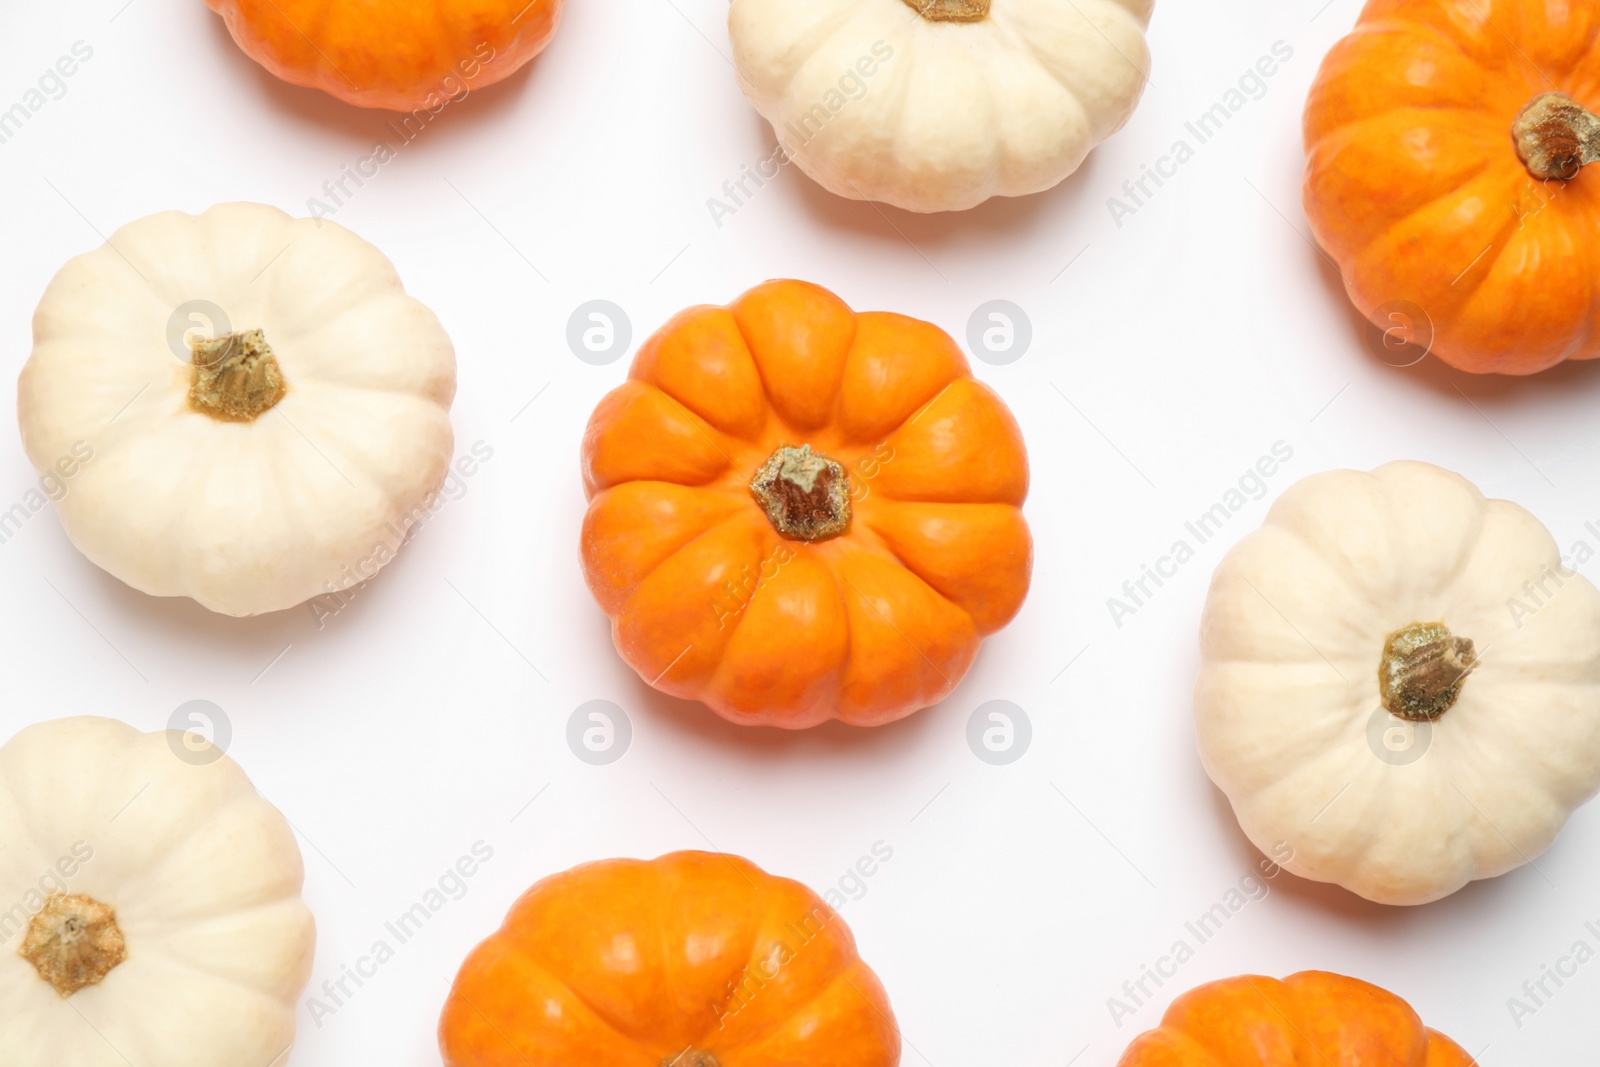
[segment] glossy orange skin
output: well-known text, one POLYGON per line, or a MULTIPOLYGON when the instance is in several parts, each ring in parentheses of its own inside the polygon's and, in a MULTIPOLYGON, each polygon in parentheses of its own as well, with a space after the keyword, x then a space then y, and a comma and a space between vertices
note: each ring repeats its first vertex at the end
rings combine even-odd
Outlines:
POLYGON ((682 851, 652 861, 610 860, 580 866, 536 884, 515 904, 501 929, 473 951, 462 967, 443 1011, 439 1033, 444 1067, 700 1067, 690 1052, 710 1053, 721 1067, 893 1067, 900 1061, 900 1037, 881 983, 857 955, 852 936, 838 915, 804 885, 769 875, 740 857, 682 851))
POLYGON ((1205 984, 1179 997, 1168 1009, 1160 1027, 1137 1037, 1118 1062, 1118 1067, 1472 1067, 1475 1061, 1450 1039, 1424 1026, 1407 1002, 1369 983, 1326 972, 1306 971, 1281 980, 1248 975, 1205 984))
POLYGON ((581 534, 582 563, 589 587, 612 622, 617 650, 645 681, 670 694, 700 701, 734 722, 802 729, 835 718, 857 725, 881 725, 941 700, 967 672, 984 637, 1011 620, 1026 597, 1033 545, 1020 509, 1028 489, 1028 467, 1020 429, 995 393, 971 377, 965 356, 947 334, 928 323, 889 313, 855 313, 828 291, 800 281, 777 281, 755 288, 727 308, 699 307, 680 313, 640 348, 626 382, 603 399, 590 420, 581 462, 590 503, 581 534), (753 475, 777 448, 806 444, 844 465, 852 487, 853 521, 845 535, 808 544, 777 533, 747 488, 753 475))
POLYGON ((467 93, 501 81, 528 62, 546 46, 558 26, 563 0, 363 0, 205 0, 210 8, 222 15, 235 41, 246 53, 278 77, 293 84, 321 89, 341 100, 361 107, 436 113, 467 93))
POLYGON ((1353 32, 1330 51, 1311 90, 1303 123, 1308 157, 1303 201, 1315 237, 1341 269, 1348 292, 1363 314, 1399 339, 1425 343, 1431 326, 1433 353, 1461 370, 1528 375, 1565 360, 1600 357, 1600 174, 1590 167, 1568 182, 1535 180, 1519 159, 1510 132, 1517 115, 1537 94, 1559 89, 1592 110, 1600 105, 1600 8, 1591 3, 1554 4, 1541 0, 1370 0, 1353 32))

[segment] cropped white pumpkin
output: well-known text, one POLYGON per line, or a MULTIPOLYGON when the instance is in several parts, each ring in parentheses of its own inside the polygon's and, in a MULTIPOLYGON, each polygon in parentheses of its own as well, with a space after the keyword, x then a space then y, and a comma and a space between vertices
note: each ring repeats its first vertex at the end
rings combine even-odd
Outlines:
POLYGON ((445 473, 453 443, 448 411, 455 389, 454 348, 433 313, 406 294, 392 264, 374 247, 333 222, 291 218, 273 207, 226 203, 195 217, 173 211, 142 219, 119 230, 104 247, 70 261, 47 288, 34 318, 34 348, 19 381, 19 420, 27 454, 40 472, 72 470, 59 510, 68 536, 91 560, 136 589, 156 596, 189 596, 215 611, 242 616, 287 608, 367 579, 393 555, 445 473))
POLYGON ((295 1003, 309 976, 315 937, 312 917, 300 899, 303 865, 292 831, 280 814, 257 794, 240 767, 192 734, 139 732, 113 719, 74 718, 28 727, 0 749, 0 1063, 16 1067, 283 1067, 295 1035, 295 1003))
POLYGON ((1207 772, 1228 797, 1251 842, 1298 875, 1341 885, 1373 902, 1419 905, 1532 861, 1551 844, 1571 813, 1600 788, 1600 592, 1562 559, 1551 536, 1535 517, 1511 502, 1488 499, 1457 474, 1421 463, 1399 461, 1367 473, 1336 471, 1310 476, 1287 490, 1271 509, 1262 528, 1242 540, 1217 568, 1205 606, 1195 711, 1200 753, 1207 772))
POLYGON ((1126 124, 1142 94, 1151 65, 1144 33, 1155 0, 731 0, 730 25, 734 62, 745 94, 773 127, 788 156, 821 185, 843 197, 880 201, 918 212, 964 210, 995 196, 1022 196, 1051 188, 1078 169, 1090 150, 1126 124))

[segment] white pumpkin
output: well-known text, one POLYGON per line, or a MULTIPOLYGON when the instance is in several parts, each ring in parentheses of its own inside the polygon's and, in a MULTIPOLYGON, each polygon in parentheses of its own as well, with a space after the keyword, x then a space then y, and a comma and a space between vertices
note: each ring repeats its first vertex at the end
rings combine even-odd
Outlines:
POLYGON ((61 483, 60 516, 70 538, 92 561, 135 588, 157 596, 189 596, 214 611, 243 616, 287 608, 367 579, 393 555, 445 474, 453 443, 448 411, 455 389, 454 348, 433 313, 406 294, 392 264, 372 245, 327 220, 296 220, 270 206, 226 203, 195 217, 173 211, 141 219, 119 230, 102 248, 69 261, 48 287, 34 317, 34 348, 19 381, 19 419, 25 448, 36 469, 61 483))
POLYGON ((1551 844, 1571 813, 1600 788, 1600 592, 1563 560, 1549 532, 1529 512, 1508 501, 1486 499, 1464 478, 1431 465, 1398 461, 1368 473, 1336 471, 1309 476, 1282 494, 1260 529, 1243 539, 1217 567, 1205 608, 1195 711, 1199 748, 1205 769, 1228 797, 1250 841, 1295 874, 1337 884, 1381 904, 1421 904, 1532 861, 1551 844))
POLYGON ((786 155, 823 186, 843 197, 880 201, 918 212, 964 210, 995 196, 1020 196, 1050 189, 1076 170, 1092 148, 1126 124, 1142 94, 1151 66, 1145 35, 1154 0, 731 0, 730 22, 734 63, 745 94, 773 127, 786 155))
POLYGON ((241 768, 193 734, 141 732, 104 718, 73 718, 27 727, 0 750, 0 1063, 20 1067, 284 1067, 295 1035, 295 1003, 309 976, 315 937, 312 917, 300 898, 304 867, 292 831, 280 814, 257 794, 241 768))

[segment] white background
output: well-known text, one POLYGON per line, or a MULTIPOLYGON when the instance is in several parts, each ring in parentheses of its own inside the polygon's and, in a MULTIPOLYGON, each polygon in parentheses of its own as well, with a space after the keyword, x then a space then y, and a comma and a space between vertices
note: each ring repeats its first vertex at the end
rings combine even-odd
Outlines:
MULTIPOLYGON (((214 700, 231 720, 233 754, 300 832, 320 935, 312 990, 353 962, 477 840, 495 857, 356 997, 318 1027, 303 1004, 294 1067, 435 1066, 434 1023, 458 962, 534 880, 588 859, 715 846, 824 890, 881 840, 894 854, 843 912, 894 1001, 910 1064, 1105 1065, 1185 987, 1238 972, 1344 971, 1391 987, 1488 1064, 1578 1062, 1590 1046, 1600 964, 1587 969, 1518 1029, 1505 1002, 1600 919, 1600 807, 1579 812, 1553 850, 1529 867, 1420 910, 1389 909, 1281 875, 1120 1029, 1106 1003, 1260 861, 1197 763, 1189 711, 1198 615, 1211 567, 1292 480, 1317 470, 1417 457, 1447 465, 1542 516, 1564 547, 1593 534, 1599 367, 1565 366, 1526 381, 1472 379, 1435 362, 1395 370, 1370 355, 1334 275, 1309 244, 1299 203, 1301 103, 1323 53, 1355 20, 1358 0, 1167 1, 1155 12, 1153 83, 1132 123, 1053 193, 930 219, 833 198, 791 168, 718 228, 705 203, 742 167, 770 155, 773 137, 741 96, 728 61, 724 0, 575 0, 552 47, 525 72, 448 109, 335 216, 391 255, 411 290, 439 313, 459 349, 458 452, 482 440, 494 456, 377 580, 322 629, 307 609, 240 621, 132 592, 79 557, 47 508, 0 548, 7 656, 0 735, 42 718, 98 712, 158 730, 185 700, 214 700), (627 310, 636 342, 684 305, 724 301, 775 275, 817 280, 854 305, 930 318, 960 338, 980 302, 1010 299, 1032 317, 1033 346, 1017 363, 976 368, 1010 402, 1027 436, 1035 475, 1027 512, 1039 546, 1032 596, 946 703, 876 732, 830 726, 801 735, 738 728, 649 690, 618 660, 577 568, 578 440, 590 409, 628 366, 581 363, 564 342, 572 309, 600 297, 627 310), (1105 603, 1280 440, 1295 454, 1269 487, 1135 616, 1115 627, 1105 603), (1139 213, 1115 225, 1106 203, 1281 39, 1295 56, 1139 213), (567 717, 589 699, 614 700, 632 718, 633 747, 613 766, 586 766, 566 746, 567 717), (990 699, 1012 700, 1032 718, 1033 746, 1009 767, 980 763, 965 741, 969 715, 990 699)), ((54 270, 125 222, 159 210, 255 199, 304 215, 325 181, 370 152, 389 118, 277 83, 244 57, 200 0, 8 4, 0 18, 0 110, 81 39, 94 57, 0 152, 0 358, 11 377, 28 356, 32 307, 54 270)), ((34 479, 14 433, 0 433, 0 507, 22 498, 34 479)))

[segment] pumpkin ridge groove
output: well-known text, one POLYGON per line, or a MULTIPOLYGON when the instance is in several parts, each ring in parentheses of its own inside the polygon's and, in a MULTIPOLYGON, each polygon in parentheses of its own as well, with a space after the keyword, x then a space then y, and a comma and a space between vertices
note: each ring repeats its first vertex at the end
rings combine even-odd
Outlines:
MULTIPOLYGON (((954 682, 938 665, 889 618, 884 614, 867 594, 856 586, 841 569, 838 575, 839 579, 847 584, 863 607, 869 610, 883 623, 891 628, 903 642, 915 652, 946 684, 946 692, 954 687, 954 682)), ((920 583, 920 578, 914 575, 920 583)), ((967 614, 962 610, 962 616, 967 614)))
POLYGON ((1167 1022, 1164 1017, 1161 1024, 1162 1030, 1184 1042, 1184 1052, 1196 1052, 1205 1057, 1205 1063, 1193 1067, 1232 1067, 1225 1056, 1228 1050, 1214 1048, 1212 1035, 1196 1033, 1192 1030, 1176 1022, 1167 1022))
MULTIPOLYGON (((829 993, 842 981, 865 967, 863 961, 857 959, 846 961, 846 965, 830 974, 814 988, 806 999, 793 1005, 785 1014, 771 1018, 768 1025, 740 1041, 726 1046, 726 1050, 731 1052, 747 1048, 769 1038, 780 1031, 797 1015, 802 1013, 829 993)), ((740 972, 740 978, 749 973, 750 965, 757 962, 753 957, 740 972)))
MULTIPOLYGON (((549 963, 532 952, 527 944, 501 945, 503 950, 530 965, 546 976, 572 1000, 614 1035, 629 1044, 638 1047, 652 1047, 657 1043, 647 1034, 633 1034, 618 1021, 592 1003, 574 988, 572 984, 549 963)), ((524 1055, 521 1049, 497 1029, 499 1036, 520 1056, 524 1055)))
MULTIPOLYGON (((999 12, 991 11, 988 21, 997 25, 1022 46, 1042 71, 1070 97, 1084 117, 1086 128, 1094 128, 1095 124, 1088 114, 1088 108, 1075 88, 1067 83, 1040 54, 1033 37, 1011 25, 1010 14, 1003 9, 999 12)), ((1108 47, 1138 76, 1141 86, 1148 86, 1149 72, 1142 69, 1113 45, 1101 27, 1079 9, 1076 13, 1097 32, 1108 47)), ((1130 23, 1141 36, 1146 29, 1135 14, 1120 2, 1112 2, 1109 8, 1130 23)))
POLYGON ((644 379, 632 379, 657 392, 684 415, 691 428, 696 430, 723 458, 729 469, 737 469, 736 465, 726 449, 722 447, 723 441, 718 439, 732 437, 736 440, 743 440, 718 428, 685 404, 656 382, 644 379))
MULTIPOLYGON (((631 607, 640 588, 663 567, 700 541, 731 523, 750 520, 748 515, 736 510, 702 530, 660 561, 645 574, 623 602, 619 616, 626 614, 631 607)), ((741 620, 747 612, 740 612, 741 620)))
MULTIPOLYGON (((854 7, 849 19, 816 37, 795 42, 796 50, 805 52, 808 58, 792 69, 786 81, 772 94, 775 99, 787 96, 810 62, 856 22, 864 19, 871 9, 865 4, 854 7)), ((819 12, 817 25, 822 26, 833 11, 819 12)), ((782 138, 778 136, 779 145, 787 150, 782 138)), ((819 0, 810 0, 805 6, 809 6, 819 0)))
MULTIPOLYGON (((958 374, 939 388, 937 392, 925 401, 920 403, 898 423, 881 435, 882 440, 886 441, 907 428, 929 410, 949 391, 959 382, 963 380, 964 375, 958 374)), ((970 377, 970 364, 962 368, 970 377)))
MULTIPOLYGON (((223 982, 251 996, 275 1003, 281 998, 275 993, 244 981, 237 976, 221 971, 208 970, 188 961, 152 946, 141 948, 140 958, 155 960, 174 969, 185 971, 209 982, 223 982)), ((278 1067, 275 1063, 267 1067, 278 1067)))
MULTIPOLYGON (((1451 318, 1479 294, 1484 280, 1488 278, 1508 247, 1511 235, 1521 228, 1523 220, 1508 212, 1508 219, 1493 233, 1483 257, 1465 269, 1479 276, 1474 284, 1449 286, 1447 292, 1458 294, 1453 300, 1444 301, 1443 315, 1437 304, 1425 312, 1435 321, 1451 318)), ((1389 256, 1393 249, 1385 249, 1374 254, 1374 248, 1393 239, 1394 234, 1415 223, 1418 216, 1437 207, 1447 198, 1468 196, 1467 190, 1475 183, 1495 180, 1489 172, 1494 169, 1492 164, 1461 186, 1394 220, 1385 233, 1371 240, 1352 257, 1354 264, 1351 273, 1358 269, 1362 261, 1375 254, 1389 256)))
MULTIPOLYGON (((938 587, 921 569, 910 561, 894 546, 893 542, 870 522, 864 523, 876 536, 877 542, 876 548, 916 578, 934 595, 967 617, 970 623, 977 629, 976 621, 966 607, 938 587)), ((959 503, 951 505, 940 502, 913 502, 893 501, 897 503, 908 503, 914 506, 919 503, 926 503, 935 506, 975 507, 990 506, 1007 507, 1011 505, 982 503, 967 504, 959 503)))
POLYGON ((728 317, 731 321, 744 349, 750 358, 750 362, 760 388, 763 413, 763 427, 779 416, 771 399, 772 395, 771 386, 763 370, 761 362, 756 356, 756 348, 739 317, 729 309, 728 317))
MULTIPOLYGON (((1432 113, 1453 113, 1458 116, 1481 116, 1484 136, 1491 136, 1497 127, 1497 114, 1486 109, 1470 109, 1451 104, 1409 105, 1385 111, 1362 115, 1323 130, 1308 148, 1308 156, 1329 155, 1344 147, 1347 142, 1356 141, 1367 132, 1364 127, 1395 121, 1395 116, 1415 111, 1424 115, 1432 113)), ((1453 185, 1430 199, 1417 205, 1413 212, 1424 210, 1446 197, 1458 194, 1497 163, 1489 152, 1485 151, 1482 160, 1470 168, 1463 170, 1453 185)), ((1391 224, 1409 218, 1410 214, 1391 220, 1391 224)))
MULTIPOLYGON (((706 526, 694 530, 683 540, 672 547, 660 560, 650 567, 628 591, 623 601, 624 605, 648 578, 696 541, 715 530, 720 525, 740 517, 740 510, 731 507, 720 516, 713 517, 706 526)), ((705 486, 688 486, 652 479, 643 479, 633 482, 621 482, 597 493, 590 505, 624 486, 657 485, 696 492, 715 493, 712 488, 705 486)))
POLYGON ((1293 1034, 1293 1042, 1299 1046, 1298 1051, 1313 1051, 1323 1062, 1333 1062, 1328 1053, 1314 1043, 1306 1033, 1302 1025, 1303 1020, 1298 1018, 1301 999, 1296 988, 1279 979, 1269 978, 1264 979, 1285 993, 1289 1003, 1287 1011, 1267 996, 1256 983, 1254 978, 1246 977, 1246 981, 1251 987, 1278 1015, 1293 1034))
MULTIPOLYGON (((1303 546, 1309 556, 1316 560, 1327 572, 1330 576, 1337 576, 1341 571, 1340 561, 1328 557, 1315 542, 1301 532, 1281 522, 1275 521, 1270 509, 1262 524, 1263 529, 1272 528, 1303 546)), ((1353 585, 1363 599, 1364 605, 1375 611, 1381 610, 1381 605, 1370 590, 1363 585, 1353 585)))
POLYGON ((1368 21, 1363 19, 1353 29, 1345 40, 1358 40, 1369 35, 1388 33, 1410 37, 1431 36, 1454 50, 1461 58, 1476 62, 1475 58, 1468 48, 1468 42, 1460 39, 1436 25, 1395 15, 1388 15, 1368 21))
MULTIPOLYGON (((746 513, 736 511, 706 529, 680 547, 645 574, 624 600, 615 617, 616 623, 629 616, 642 589, 667 564, 702 540, 731 523, 752 521, 746 513)), ((720 676, 725 666, 720 656, 709 672, 692 679, 693 695, 679 698, 701 700, 700 693, 720 676)), ((749 607, 759 589, 759 584, 756 590, 750 593, 748 600, 732 621, 723 649, 731 642, 750 613, 749 607)), ((671 661, 650 683, 654 687, 665 680, 665 676, 690 649, 686 647, 676 660, 671 661)))
MULTIPOLYGON (((995 22, 1023 48, 1033 63, 1050 81, 1061 89, 1064 97, 1069 100, 1083 122, 1085 129, 1094 130, 1096 126, 1077 89, 1066 82, 1061 73, 1052 68, 1040 53, 1033 39, 1010 26, 1002 19, 991 16, 991 21, 995 22)), ((1134 66, 1134 70, 1139 76, 1142 83, 1148 83, 1148 74, 1134 66)))
MULTIPOLYGON (((322 457, 331 468, 356 492, 366 491, 373 492, 385 497, 389 495, 384 489, 384 480, 373 473, 367 465, 356 458, 347 446, 352 443, 348 437, 342 436, 330 439, 325 434, 320 442, 314 442, 306 432, 282 410, 275 409, 282 420, 306 446, 322 457), (342 462, 342 465, 336 462, 327 452, 334 452, 342 462)), ((439 482, 429 488, 430 493, 437 490, 439 482)))

